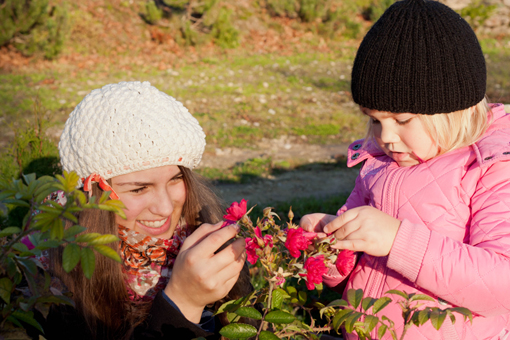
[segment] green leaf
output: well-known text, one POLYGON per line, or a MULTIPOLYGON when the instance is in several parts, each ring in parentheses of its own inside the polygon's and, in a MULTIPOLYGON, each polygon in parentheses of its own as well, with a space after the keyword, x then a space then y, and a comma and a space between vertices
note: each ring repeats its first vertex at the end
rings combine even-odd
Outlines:
POLYGON ((10 298, 12 291, 13 286, 13 282, 8 278, 4 277, 5 278, 0 279, 0 296, 8 305, 10 302, 10 298))
POLYGON ((117 262, 121 263, 121 259, 118 253, 114 250, 108 246, 104 245, 95 245, 94 248, 96 251, 105 256, 116 261, 117 262))
POLYGON ((363 314, 364 313, 357 312, 353 312, 345 321, 345 328, 346 332, 351 333, 352 333, 354 329, 354 325, 363 314))
POLYGON ((283 301, 283 295, 281 291, 279 290, 274 290, 272 293, 272 304, 271 304, 273 309, 281 309, 281 308, 283 301))
POLYGON ((295 320, 295 316, 289 313, 281 311, 273 311, 269 313, 265 316, 264 320, 271 323, 280 324, 287 324, 291 323, 295 320))
POLYGON ((402 291, 396 290, 390 290, 385 293, 386 294, 395 294, 400 296, 407 300, 409 299, 409 298, 408 294, 402 291))
POLYGON ((298 294, 298 303, 302 305, 304 305, 306 303, 307 299, 307 293, 303 291, 299 291, 298 294))
POLYGON ((60 242, 56 240, 46 240, 48 241, 44 241, 38 244, 35 248, 41 250, 45 250, 51 248, 55 248, 59 246, 60 244, 60 242))
POLYGON ((108 200, 109 197, 111 193, 111 191, 104 191, 101 196, 98 203, 101 204, 108 200))
POLYGON ((119 238, 116 236, 108 234, 107 234, 96 237, 95 239, 94 239, 88 242, 88 245, 99 245, 106 244, 114 242, 119 241, 119 238))
POLYGON ((381 339, 384 335, 386 333, 387 327, 385 324, 381 324, 379 327, 378 332, 378 338, 381 339))
POLYGON ((332 322, 334 331, 335 330, 338 331, 339 327, 342 326, 343 323, 354 311, 350 309, 341 309, 343 310, 339 310, 335 315, 332 322))
POLYGON ((259 335, 259 340, 278 340, 281 338, 279 338, 273 333, 269 331, 261 331, 261 333, 259 335))
POLYGON ((89 280, 92 276, 95 268, 95 255, 92 249, 90 248, 82 248, 81 253, 81 266, 84 274, 89 280))
POLYGON ((25 201, 17 199, 4 199, 3 202, 5 204, 11 204, 16 206, 20 206, 30 208, 30 204, 25 201))
POLYGON ((30 325, 34 327, 40 331, 43 332, 42 328, 39 323, 35 320, 33 316, 33 312, 26 312, 18 310, 16 310, 10 315, 13 317, 30 325))
POLYGON ((377 300, 371 297, 367 297, 363 299, 362 303, 362 307, 364 311, 366 311, 371 307, 372 307, 377 300))
POLYGON ((242 317, 245 317, 257 320, 261 320, 262 318, 262 316, 260 312, 254 308, 252 307, 241 307, 235 311, 235 315, 236 314, 242 317))
POLYGON ((36 180, 36 174, 34 173, 30 173, 32 174, 26 174, 28 175, 22 174, 23 179, 24 179, 26 184, 28 185, 32 182, 36 180))
POLYGON ((82 192, 80 191, 76 191, 75 194, 76 197, 81 206, 85 205, 87 203, 87 199, 86 195, 82 192))
POLYGON ((27 252, 29 251, 28 247, 24 244, 20 242, 19 242, 12 245, 12 248, 20 252, 27 252))
POLYGON ((78 223, 78 218, 70 212, 68 211, 66 211, 62 213, 62 216, 68 220, 72 221, 74 223, 78 223))
POLYGON ((370 315, 366 315, 364 322, 364 326, 367 332, 371 332, 379 322, 379 320, 376 316, 370 315))
POLYGON ((296 288, 292 286, 287 286, 289 287, 286 287, 288 293, 291 297, 295 297, 297 296, 297 292, 296 288))
POLYGON ((430 316, 430 311, 427 307, 427 309, 421 310, 418 315, 418 319, 419 323, 420 326, 427 322, 429 320, 430 316))
POLYGON ((78 235, 75 241, 80 243, 82 242, 84 243, 89 242, 94 239, 102 235, 103 234, 97 233, 88 233, 84 234, 78 235))
POLYGON ((451 308, 449 309, 450 311, 458 313, 464 316, 464 320, 466 320, 468 317, 471 323, 473 322, 473 318, 472 313, 469 309, 462 307, 454 307, 456 308, 451 308))
POLYGON ((371 311, 375 314, 382 310, 383 309, 390 303, 393 301, 388 297, 382 297, 378 299, 377 300, 373 305, 373 310, 371 311))
POLYGON ((73 225, 65 230, 64 233, 64 239, 66 239, 74 236, 88 229, 79 225, 73 225))
POLYGON ((62 259, 62 265, 64 269, 66 272, 70 272, 73 268, 75 268, 79 261, 80 261, 81 255, 81 250, 79 246, 73 243, 71 243, 66 246, 63 252, 62 259))
POLYGON ((438 309, 433 309, 430 314, 430 320, 433 326, 436 330, 439 330, 443 323, 446 317, 446 312, 442 311, 438 309))
POLYGON ((331 302, 327 305, 327 307, 344 306, 348 306, 348 302, 342 299, 338 299, 331 302))
POLYGON ((362 300, 363 296, 363 290, 361 289, 356 289, 358 290, 353 289, 349 289, 347 293, 347 298, 350 304, 356 309, 360 304, 362 300))
POLYGON ((452 325, 454 325, 456 321, 456 317, 455 316, 451 311, 452 310, 447 309, 445 310, 447 314, 450 318, 452 325))
POLYGON ((63 224, 61 219, 56 219, 51 227, 50 232, 50 238, 52 239, 56 239, 61 240, 63 237, 64 233, 64 229, 63 224))
POLYGON ((27 272, 33 276, 35 276, 37 273, 37 267, 36 263, 31 259, 33 258, 18 258, 18 263, 23 267, 21 268, 25 268, 27 272))
POLYGON ((427 295, 423 294, 415 294, 417 295, 413 295, 409 300, 410 302, 413 301, 435 301, 435 299, 427 295))
POLYGON ((226 326, 221 329, 219 333, 224 336, 231 339, 248 338, 257 335, 257 330, 254 326, 246 324, 240 323, 234 323, 226 326))
POLYGON ((22 230, 20 228, 16 227, 8 227, 6 228, 1 230, 0 233, 0 237, 1 237, 9 236, 13 234, 20 233, 22 230))

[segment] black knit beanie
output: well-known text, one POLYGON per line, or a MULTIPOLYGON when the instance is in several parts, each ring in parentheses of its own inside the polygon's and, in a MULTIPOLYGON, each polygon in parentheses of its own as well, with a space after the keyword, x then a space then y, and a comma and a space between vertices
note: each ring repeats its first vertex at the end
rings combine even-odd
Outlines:
POLYGON ((361 43, 354 62, 351 87, 353 99, 357 104, 374 110, 398 113, 412 113, 431 114, 452 112, 468 108, 478 103, 484 98, 486 89, 486 65, 480 45, 475 34, 467 22, 450 8, 436 1, 420 0, 403 0, 391 5, 369 31, 361 43))

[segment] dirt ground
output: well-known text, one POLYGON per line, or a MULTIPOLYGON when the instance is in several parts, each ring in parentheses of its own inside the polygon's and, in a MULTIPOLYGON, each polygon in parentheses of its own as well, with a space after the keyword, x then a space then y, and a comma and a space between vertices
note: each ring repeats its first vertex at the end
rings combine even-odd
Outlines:
POLYGON ((217 149, 213 152, 206 152, 199 167, 229 168, 237 163, 245 161, 251 158, 264 157, 271 157, 273 161, 284 160, 291 160, 300 164, 311 164, 317 166, 301 167, 281 174, 260 179, 248 184, 216 184, 217 194, 227 203, 244 199, 249 200, 251 204, 266 204, 274 202, 283 202, 298 198, 314 197, 321 198, 341 194, 348 194, 352 189, 359 170, 335 166, 324 166, 325 163, 336 163, 338 159, 347 154, 347 144, 328 145, 324 146, 293 143, 291 140, 276 140, 266 141, 253 150, 231 148, 225 149, 217 149))

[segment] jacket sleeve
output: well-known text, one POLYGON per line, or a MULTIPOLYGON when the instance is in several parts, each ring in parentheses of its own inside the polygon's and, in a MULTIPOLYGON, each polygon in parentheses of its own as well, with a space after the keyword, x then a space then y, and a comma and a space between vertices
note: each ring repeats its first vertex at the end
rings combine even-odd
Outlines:
MULTIPOLYGON (((214 333, 206 331, 197 325, 191 322, 184 317, 181 312, 174 308, 164 297, 162 292, 159 292, 153 303, 147 319, 142 325, 138 326, 133 333, 132 340, 151 339, 176 339, 189 340, 199 337, 203 337, 208 340, 219 339, 220 335, 216 330, 214 333)), ((218 327, 219 321, 215 323, 218 327)))
MULTIPOLYGON (((359 175, 356 179, 355 186, 353 190, 347 200, 345 204, 338 210, 337 215, 338 216, 342 214, 346 211, 353 208, 365 205, 369 202, 364 198, 363 191, 362 182, 359 175)), ((339 286, 337 291, 343 290, 343 285, 340 285, 350 274, 352 270, 342 275, 339 271, 336 266, 328 265, 328 271, 323 277, 323 281, 326 286, 333 288, 339 286)), ((357 261, 358 253, 353 253, 353 255, 349 262, 353 262, 353 266, 346 266, 354 268, 357 261)))
POLYGON ((481 177, 477 184, 475 192, 471 199, 471 219, 468 232, 469 238, 467 243, 456 241, 437 232, 431 231, 424 225, 413 224, 405 219, 402 223, 389 256, 387 266, 401 274, 420 287, 429 291, 454 305, 464 307, 479 315, 488 317, 508 313, 510 309, 510 294, 508 294, 508 283, 510 279, 510 181, 508 180, 510 172, 510 162, 499 162, 490 166, 481 177))

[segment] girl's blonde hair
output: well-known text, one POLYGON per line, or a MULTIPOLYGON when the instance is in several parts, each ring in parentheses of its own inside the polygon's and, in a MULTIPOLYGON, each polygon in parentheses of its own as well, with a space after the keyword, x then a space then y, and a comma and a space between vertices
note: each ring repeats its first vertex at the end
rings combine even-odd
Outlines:
MULTIPOLYGON (((432 115, 426 114, 417 114, 426 131, 438 147, 439 151, 438 155, 466 146, 473 144, 481 138, 486 131, 492 120, 492 113, 486 97, 474 106, 466 109, 452 112, 432 115)), ((365 141, 374 141, 374 137, 371 120, 369 120, 365 141)))

